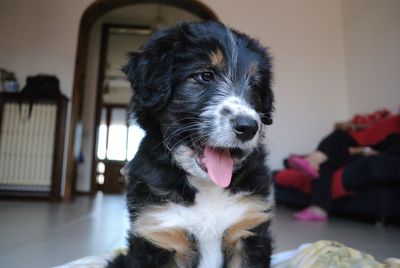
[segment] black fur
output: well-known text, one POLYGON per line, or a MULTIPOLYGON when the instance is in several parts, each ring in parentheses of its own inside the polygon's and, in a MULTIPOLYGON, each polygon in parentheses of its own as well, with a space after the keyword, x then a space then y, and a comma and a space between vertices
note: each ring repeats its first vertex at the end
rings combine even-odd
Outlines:
MULTIPOLYGON (((212 130, 207 122, 203 122, 204 126, 195 130, 185 128, 186 125, 200 119, 199 114, 218 92, 214 84, 196 83, 193 76, 202 70, 209 68, 209 54, 217 50, 224 52, 225 68, 220 70, 212 70, 218 75, 224 75, 231 70, 238 84, 243 86, 230 89, 242 96, 259 114, 263 124, 272 124, 273 97, 270 86, 272 77, 271 72, 271 60, 266 50, 258 42, 244 34, 233 30, 228 35, 226 26, 213 22, 206 23, 184 23, 154 34, 145 45, 141 54, 131 56, 128 63, 123 69, 129 80, 134 92, 129 109, 139 125, 145 130, 146 134, 135 157, 128 165, 128 189, 127 200, 131 221, 134 221, 144 208, 150 205, 172 202, 188 206, 193 205, 197 190, 187 182, 187 173, 174 162, 171 150, 180 144, 184 144, 195 150, 199 150, 200 144, 205 141, 212 130), (241 79, 247 72, 251 62, 257 62, 257 75, 249 78, 250 84, 246 86, 241 79), (229 52, 235 49, 239 50, 237 59, 231 57, 229 52)), ((226 190, 235 193, 245 191, 267 198, 269 192, 269 172, 265 164, 266 153, 261 145, 249 152, 243 163, 234 171, 232 183, 226 190)), ((127 255, 120 255, 111 262, 108 267, 141 267, 174 267, 169 265, 174 253, 157 247, 146 240, 130 233, 128 237, 129 249, 127 255)), ((271 251, 271 241, 269 233, 269 223, 265 223, 252 230, 256 235, 243 240, 244 253, 247 257, 246 267, 269 267, 271 251)), ((197 257, 191 267, 197 267, 199 255, 197 257)))

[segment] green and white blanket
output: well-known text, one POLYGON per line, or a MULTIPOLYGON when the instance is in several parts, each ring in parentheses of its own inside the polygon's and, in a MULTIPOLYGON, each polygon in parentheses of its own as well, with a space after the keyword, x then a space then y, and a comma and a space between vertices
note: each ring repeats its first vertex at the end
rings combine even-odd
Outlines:
MULTIPOLYGON (((388 259, 383 263, 376 261, 372 256, 334 241, 328 241, 322 240, 309 244, 303 244, 298 248, 293 250, 275 254, 272 257, 271 267, 274 268, 400 268, 400 259, 392 258, 388 259)), ((102 256, 94 256, 86 257, 54 268, 103 268, 107 266, 107 261, 117 254, 125 252, 123 250, 119 250, 110 254, 102 256)))

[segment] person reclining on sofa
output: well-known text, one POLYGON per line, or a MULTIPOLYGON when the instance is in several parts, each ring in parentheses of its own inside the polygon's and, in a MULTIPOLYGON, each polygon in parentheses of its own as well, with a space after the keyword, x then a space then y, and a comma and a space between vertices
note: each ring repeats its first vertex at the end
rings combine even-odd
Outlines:
MULTIPOLYGON (((345 191, 350 192, 355 192, 378 187, 395 185, 400 186, 400 134, 392 134, 388 140, 392 141, 387 148, 383 149, 379 152, 376 151, 374 155, 365 156, 361 156, 347 164, 343 169, 342 174, 342 183, 345 191)), ((304 209, 294 215, 295 219, 306 221, 326 221, 331 207, 332 195, 331 182, 334 171, 329 165, 322 164, 319 177, 311 182, 311 205, 304 209)))
POLYGON ((365 115, 356 115, 350 121, 336 124, 333 132, 321 140, 315 151, 310 153, 305 156, 301 156, 293 155, 289 157, 288 162, 289 166, 304 172, 314 178, 319 177, 319 169, 322 164, 329 163, 332 169, 336 169, 341 167, 360 155, 368 156, 376 153, 375 148, 383 147, 380 145, 391 133, 400 133, 400 115, 392 115, 388 110, 379 110, 371 114, 365 115))

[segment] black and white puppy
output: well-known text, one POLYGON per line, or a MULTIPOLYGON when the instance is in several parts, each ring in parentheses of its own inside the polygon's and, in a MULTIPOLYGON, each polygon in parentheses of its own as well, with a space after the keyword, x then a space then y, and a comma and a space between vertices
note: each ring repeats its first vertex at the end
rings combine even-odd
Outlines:
POLYGON ((246 35, 214 22, 200 23, 182 23, 174 27, 155 33, 148 41, 139 55, 132 55, 128 63, 124 68, 134 92, 130 108, 139 125, 145 130, 146 134, 135 157, 128 165, 128 194, 127 198, 131 224, 128 240, 128 254, 117 256, 108 267, 133 267, 144 268, 173 267, 185 268, 190 267, 210 268, 231 267, 269 267, 271 248, 269 229, 272 212, 272 203, 269 197, 269 172, 265 164, 266 154, 262 144, 266 125, 272 124, 273 98, 271 87, 271 60, 265 48, 246 35))

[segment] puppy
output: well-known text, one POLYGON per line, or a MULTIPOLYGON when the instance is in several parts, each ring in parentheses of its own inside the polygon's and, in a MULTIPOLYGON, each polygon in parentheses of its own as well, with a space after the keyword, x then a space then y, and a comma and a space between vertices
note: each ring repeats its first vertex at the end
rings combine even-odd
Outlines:
POLYGON ((271 59, 266 49, 253 39, 216 22, 200 23, 182 23, 174 27, 155 33, 148 41, 139 55, 132 55, 124 69, 133 89, 130 111, 146 134, 135 157, 127 166, 128 186, 127 202, 130 215, 131 227, 128 237, 128 254, 116 257, 108 267, 136 267, 143 268, 174 267, 182 268, 195 267, 205 268, 236 267, 269 267, 271 251, 271 241, 269 229, 272 212, 272 202, 269 196, 269 172, 265 164, 266 154, 262 143, 266 126, 272 123, 273 95, 271 88, 271 59))

